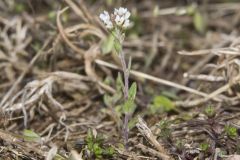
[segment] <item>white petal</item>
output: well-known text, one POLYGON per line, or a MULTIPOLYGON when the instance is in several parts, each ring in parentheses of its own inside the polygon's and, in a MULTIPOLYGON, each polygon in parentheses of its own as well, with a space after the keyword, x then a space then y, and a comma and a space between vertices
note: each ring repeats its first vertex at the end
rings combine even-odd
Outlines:
POLYGON ((118 9, 115 8, 114 11, 114 15, 118 15, 118 9))
POLYGON ((119 26, 121 26, 122 25, 124 21, 124 17, 117 16, 115 22, 116 20, 116 24, 119 26))
POLYGON ((127 9, 122 7, 120 7, 118 11, 120 12, 118 12, 120 16, 121 15, 122 15, 126 13, 127 11, 127 9))
POLYGON ((104 11, 104 13, 107 19, 110 19, 110 16, 108 12, 106 11, 104 11))
POLYGON ((101 20, 101 22, 102 20, 105 25, 107 29, 112 29, 113 28, 113 24, 110 18, 110 16, 108 12, 106 11, 102 11, 104 12, 99 15, 99 16, 101 20))
POLYGON ((129 13, 131 12, 127 11, 124 16, 125 20, 129 18, 131 14, 129 13))
POLYGON ((118 25, 120 25, 120 16, 118 15, 116 15, 115 19, 115 23, 118 25))
POLYGON ((105 16, 102 12, 99 16, 99 17, 103 22, 105 20, 105 16))
POLYGON ((106 28, 111 29, 113 28, 113 26, 112 22, 110 22, 106 24, 106 28))
POLYGON ((130 22, 128 18, 127 21, 126 19, 123 25, 123 28, 128 28, 130 26, 130 22))
POLYGON ((120 17, 120 22, 122 25, 125 19, 123 18, 125 17, 120 17))

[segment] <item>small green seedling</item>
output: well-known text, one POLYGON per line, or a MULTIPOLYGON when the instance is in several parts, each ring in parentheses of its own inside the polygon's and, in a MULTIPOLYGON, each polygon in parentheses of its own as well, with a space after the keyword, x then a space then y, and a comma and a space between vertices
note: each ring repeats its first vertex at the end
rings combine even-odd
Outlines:
POLYGON ((161 120, 158 124, 157 126, 160 128, 160 135, 159 136, 165 139, 170 138, 171 137, 172 129, 171 131, 170 126, 171 122, 166 120, 161 120))
POLYGON ((211 106, 209 106, 205 108, 204 113, 210 118, 215 116, 215 109, 211 106))
POLYGON ((204 142, 202 143, 201 143, 199 148, 202 150, 200 151, 207 152, 208 148, 209 150, 210 145, 208 143, 204 142))
POLYGON ((103 159, 103 157, 113 157, 115 152, 115 150, 111 147, 104 146, 104 141, 103 137, 97 135, 96 138, 94 135, 92 130, 88 130, 88 132, 86 140, 87 144, 87 148, 90 152, 92 154, 92 158, 99 159, 103 159))
POLYGON ((224 129, 226 134, 227 134, 228 137, 232 138, 236 138, 238 134, 237 133, 237 128, 234 127, 229 125, 226 125, 224 129))
POLYGON ((164 96, 160 95, 159 96, 155 96, 153 99, 153 101, 149 108, 151 113, 154 114, 158 113, 169 112, 175 110, 175 106, 173 102, 168 98, 164 96))
POLYGON ((183 140, 181 139, 177 139, 176 142, 176 147, 178 150, 182 150, 184 148, 184 144, 185 144, 183 140))

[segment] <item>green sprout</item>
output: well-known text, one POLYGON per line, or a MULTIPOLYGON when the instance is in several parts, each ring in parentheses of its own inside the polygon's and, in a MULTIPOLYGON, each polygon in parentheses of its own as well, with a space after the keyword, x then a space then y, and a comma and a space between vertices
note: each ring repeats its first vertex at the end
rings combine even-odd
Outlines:
POLYGON ((211 106, 209 106, 205 108, 204 113, 209 117, 213 117, 215 114, 215 109, 211 106))
POLYGON ((88 130, 87 138, 86 139, 87 147, 90 152, 94 158, 99 159, 103 159, 103 157, 113 157, 113 156, 115 152, 115 151, 111 146, 109 147, 104 146, 104 141, 103 137, 97 135, 96 138, 94 135, 92 131, 93 130, 88 130))
POLYGON ((227 134, 228 137, 232 138, 236 138, 238 134, 237 133, 237 128, 234 127, 229 125, 226 125, 224 129, 226 134, 227 134))
POLYGON ((171 137, 171 133, 172 131, 170 127, 171 122, 166 120, 161 120, 158 124, 157 126, 160 128, 160 135, 159 136, 165 139, 170 138, 171 137))
POLYGON ((204 152, 205 152, 209 149, 210 145, 208 143, 204 142, 200 144, 200 149, 204 152))

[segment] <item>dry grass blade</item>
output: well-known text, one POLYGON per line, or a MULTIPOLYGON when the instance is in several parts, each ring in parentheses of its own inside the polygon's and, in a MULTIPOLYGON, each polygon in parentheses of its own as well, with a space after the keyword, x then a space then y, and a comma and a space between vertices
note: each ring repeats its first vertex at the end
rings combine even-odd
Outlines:
POLYGON ((37 148, 35 148, 31 146, 27 143, 23 143, 24 141, 23 137, 19 137, 18 135, 14 135, 11 133, 0 129, 0 139, 5 141, 13 145, 16 145, 18 147, 25 149, 25 150, 30 152, 33 151, 38 154, 40 155, 44 155, 45 153, 37 148))
POLYGON ((168 154, 164 147, 158 142, 156 138, 152 133, 150 129, 148 127, 144 121, 141 117, 138 117, 138 123, 136 125, 141 134, 157 149, 160 153, 159 154, 163 160, 168 160, 172 159, 168 154))
POLYGON ((70 0, 64 0, 73 10, 78 16, 86 22, 88 22, 88 20, 85 16, 84 14, 74 2, 70 0))
POLYGON ((225 80, 225 78, 221 76, 204 75, 203 74, 195 75, 186 73, 182 76, 185 78, 187 78, 193 80, 210 81, 208 82, 224 82, 225 80))
POLYGON ((218 98, 218 99, 221 97, 220 103, 226 102, 232 105, 237 104, 239 101, 238 93, 234 93, 236 92, 232 90, 233 86, 239 83, 239 78, 240 69, 239 71, 240 64, 238 59, 239 51, 239 38, 235 38, 228 47, 214 49, 202 50, 190 52, 180 52, 180 54, 182 54, 190 56, 196 55, 209 54, 216 55, 218 59, 217 63, 211 66, 215 66, 211 72, 208 71, 208 74, 202 75, 203 74, 193 75, 186 73, 185 72, 184 77, 192 79, 199 80, 209 81, 221 83, 221 82, 225 82, 226 84, 222 86, 217 88, 213 91, 207 97, 189 101, 181 102, 176 102, 176 105, 179 105, 185 107, 191 107, 195 106, 200 105, 213 99, 218 98), (234 97, 231 96, 236 96, 234 97))
POLYGON ((57 16, 57 24, 60 34, 63 39, 71 49, 72 49, 78 53, 79 53, 78 57, 80 58, 84 55, 84 51, 73 44, 68 38, 65 32, 60 19, 61 14, 67 10, 69 8, 67 7, 65 8, 60 11, 58 11, 57 16))
POLYGON ((190 52, 186 51, 180 51, 177 53, 181 55, 192 56, 196 56, 208 54, 208 53, 212 51, 210 50, 201 50, 199 51, 194 51, 190 52))
POLYGON ((140 143, 135 146, 140 149, 144 152, 146 153, 150 153, 151 155, 155 157, 162 158, 162 154, 155 150, 140 143))
MULTIPOLYGON (((204 103, 212 99, 218 97, 219 99, 219 95, 224 92, 225 92, 229 89, 234 85, 239 82, 240 78, 240 76, 237 76, 233 81, 223 86, 211 93, 205 98, 203 98, 195 100, 187 101, 183 102, 179 101, 181 102, 176 102, 177 107, 178 106, 187 107, 193 107, 204 103)), ((227 101, 229 100, 226 100, 222 99, 222 102, 227 101)), ((233 104, 236 102, 228 102, 233 104)))
POLYGON ((22 81, 24 77, 33 66, 36 61, 44 52, 44 51, 50 42, 52 38, 50 38, 47 40, 46 41, 43 46, 33 58, 30 62, 28 66, 15 82, 9 90, 5 95, 2 100, 0 104, 0 107, 3 107, 8 99, 9 99, 15 90, 17 86, 22 81))
MULTIPOLYGON (((209 95, 207 94, 196 90, 179 84, 162 79, 146 74, 138 71, 132 70, 130 70, 130 74, 131 74, 135 76, 143 78, 149 80, 165 85, 172 87, 189 92, 190 93, 192 93, 203 97, 207 97, 209 95)), ((113 69, 117 69, 119 70, 121 69, 117 66, 113 64, 97 59, 96 58, 95 62, 100 65, 108 67, 113 69)), ((218 101, 219 101, 219 99, 215 99, 218 101)))
POLYGON ((71 153, 71 159, 74 160, 83 160, 82 155, 78 154, 78 152, 74 150, 72 150, 71 153))

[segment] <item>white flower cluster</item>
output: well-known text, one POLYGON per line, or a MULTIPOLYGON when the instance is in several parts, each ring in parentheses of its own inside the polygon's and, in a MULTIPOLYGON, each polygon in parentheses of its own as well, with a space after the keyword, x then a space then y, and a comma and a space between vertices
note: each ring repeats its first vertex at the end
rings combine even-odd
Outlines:
POLYGON ((128 8, 124 8, 120 7, 119 9, 114 9, 115 21, 115 22, 118 26, 122 26, 124 28, 128 28, 130 26, 130 22, 129 18, 131 14, 130 13, 127 9, 128 8))
POLYGON ((111 14, 111 17, 107 11, 105 11, 99 15, 100 18, 108 29, 112 29, 114 26, 115 25, 119 27, 121 27, 125 29, 129 27, 130 26, 130 22, 129 18, 131 14, 130 13, 127 8, 120 7, 119 9, 114 8, 114 14, 111 14))
POLYGON ((110 17, 109 13, 107 11, 103 11, 105 12, 101 13, 99 17, 100 17, 100 18, 108 29, 112 29, 113 28, 113 24, 110 17))

